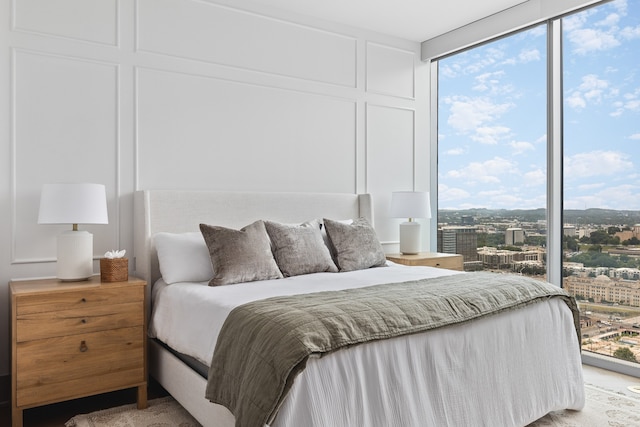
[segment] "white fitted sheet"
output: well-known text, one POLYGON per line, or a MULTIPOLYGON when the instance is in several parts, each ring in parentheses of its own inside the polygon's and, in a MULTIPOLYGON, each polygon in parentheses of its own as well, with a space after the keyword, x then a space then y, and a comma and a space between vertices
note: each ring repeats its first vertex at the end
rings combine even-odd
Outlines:
MULTIPOLYGON (((517 310, 498 314, 469 323, 352 347, 318 358, 310 359, 304 372, 297 377, 274 422, 273 427, 316 426, 523 426, 555 409, 580 409, 585 404, 580 355, 571 312, 561 300, 553 299, 517 310)), ((149 333, 177 351, 191 356, 209 366, 219 331, 228 313, 237 305, 272 296, 360 287, 390 282, 455 274, 460 272, 426 267, 407 267, 391 263, 389 267, 342 273, 320 273, 283 279, 209 288, 205 283, 179 283, 167 285, 160 280, 153 288, 153 313, 149 333)))

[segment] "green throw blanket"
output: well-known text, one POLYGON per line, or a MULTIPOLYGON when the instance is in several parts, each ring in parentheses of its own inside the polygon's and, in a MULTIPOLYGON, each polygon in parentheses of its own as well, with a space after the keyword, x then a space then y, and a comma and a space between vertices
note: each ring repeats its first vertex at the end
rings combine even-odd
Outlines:
POLYGON ((237 427, 257 427, 273 421, 278 409, 297 375, 303 370, 310 355, 327 353, 349 345, 414 333, 472 320, 484 316, 514 309, 553 297, 562 298, 573 312, 575 328, 580 343, 579 314, 575 300, 558 287, 545 282, 522 276, 487 273, 470 273, 436 278, 351 289, 271 298, 245 304, 234 309, 228 317, 219 335, 209 372, 206 396, 210 401, 224 405, 235 415, 237 427))

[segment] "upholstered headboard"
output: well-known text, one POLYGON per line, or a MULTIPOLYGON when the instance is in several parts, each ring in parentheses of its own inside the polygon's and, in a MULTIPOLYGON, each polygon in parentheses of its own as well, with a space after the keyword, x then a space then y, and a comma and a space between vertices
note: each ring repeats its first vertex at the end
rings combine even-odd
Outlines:
POLYGON ((157 255, 153 239, 154 234, 161 231, 176 233, 199 231, 199 224, 204 223, 239 229, 259 219, 288 223, 300 223, 317 218, 346 219, 364 217, 373 225, 373 206, 370 194, 295 193, 237 192, 158 190, 144 190, 134 193, 134 261, 136 276, 146 279, 151 286, 160 276, 157 255))

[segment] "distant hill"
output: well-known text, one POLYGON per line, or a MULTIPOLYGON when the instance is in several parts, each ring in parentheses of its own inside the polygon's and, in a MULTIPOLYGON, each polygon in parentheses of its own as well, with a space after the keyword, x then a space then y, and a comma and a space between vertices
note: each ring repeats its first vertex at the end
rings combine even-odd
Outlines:
MULTIPOLYGON (((541 208, 528 210, 517 209, 513 210, 501 209, 491 209, 480 208, 476 209, 454 210, 438 210, 438 222, 444 222, 457 225, 463 225, 469 221, 464 218, 474 218, 473 224, 492 222, 499 222, 511 220, 516 220, 522 222, 533 222, 546 219, 546 210, 541 208)), ((626 210, 618 210, 592 208, 584 210, 565 210, 563 219, 565 224, 622 225, 631 225, 640 224, 640 211, 626 210)))

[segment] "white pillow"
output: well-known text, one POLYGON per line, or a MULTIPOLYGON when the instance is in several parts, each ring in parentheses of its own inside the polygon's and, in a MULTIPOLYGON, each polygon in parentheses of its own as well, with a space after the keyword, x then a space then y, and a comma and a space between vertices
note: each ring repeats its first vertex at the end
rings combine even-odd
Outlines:
POLYGON ((178 282, 196 282, 209 281, 214 275, 209 252, 201 232, 175 233, 159 232, 154 235, 154 239, 159 261, 159 268, 165 283, 170 284, 178 282))

